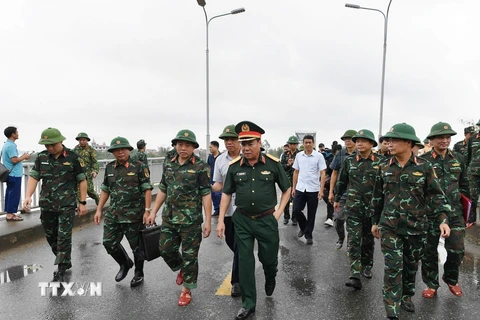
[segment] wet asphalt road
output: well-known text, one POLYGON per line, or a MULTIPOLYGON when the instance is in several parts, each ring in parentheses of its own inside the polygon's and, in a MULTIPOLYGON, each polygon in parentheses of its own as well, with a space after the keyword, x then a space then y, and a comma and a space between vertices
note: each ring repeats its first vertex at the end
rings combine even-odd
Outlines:
MULTIPOLYGON (((37 283, 50 281, 53 273, 53 256, 44 238, 17 249, 0 253, 0 272, 10 269, 11 282, 0 284, 0 319, 163 319, 234 319, 242 299, 216 293, 230 272, 232 255, 227 245, 213 234, 202 242, 200 256, 200 267, 198 288, 194 290, 192 303, 186 307, 177 307, 180 288, 175 283, 176 274, 171 271, 161 258, 145 264, 145 285, 132 289, 129 285, 133 271, 120 284, 114 281, 118 266, 102 247, 102 228, 93 224, 88 224, 74 229, 72 261, 74 266, 68 273, 69 280, 78 283, 102 282, 102 296, 77 296, 55 297, 51 295, 42 296, 37 283), (42 264, 42 269, 23 277, 23 265, 42 264)), ((320 201, 313 246, 307 246, 304 239, 297 238, 298 229, 290 224, 286 226, 280 221, 280 236, 279 267, 276 289, 272 297, 266 297, 263 287, 264 283, 263 271, 257 260, 256 272, 258 301, 255 315, 252 319, 385 319, 381 293, 383 272, 383 258, 377 240, 373 280, 362 279, 363 287, 362 291, 353 291, 344 285, 348 277, 349 263, 345 248, 338 251, 334 249, 336 231, 323 225, 326 214, 325 204, 320 201)), ((412 315, 402 311, 401 319, 480 319, 480 250, 478 246, 467 244, 467 253, 462 266, 460 282, 465 296, 461 298, 454 297, 444 285, 439 290, 437 299, 427 300, 421 297, 421 290, 425 287, 417 273, 417 293, 413 299, 418 311, 412 315)), ((212 228, 217 224, 214 217, 212 228)), ((123 244, 127 249, 128 245, 124 240, 123 244)))

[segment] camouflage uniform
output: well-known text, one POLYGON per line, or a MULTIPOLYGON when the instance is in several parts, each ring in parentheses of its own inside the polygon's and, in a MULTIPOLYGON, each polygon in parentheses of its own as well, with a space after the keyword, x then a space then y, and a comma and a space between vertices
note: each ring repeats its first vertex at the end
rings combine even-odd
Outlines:
POLYGON ((133 161, 130 157, 125 164, 120 164, 115 160, 107 164, 101 190, 109 194, 110 200, 110 204, 105 213, 103 244, 109 254, 113 254, 119 249, 120 243, 124 235, 127 239, 132 250, 136 253, 139 242, 140 231, 143 225, 143 217, 145 210, 144 191, 153 189, 150 182, 149 173, 146 165, 138 161, 133 161))
MULTIPOLYGON (((478 203, 478 199, 480 195, 480 133, 476 133, 471 136, 468 142, 468 155, 467 159, 468 171, 468 175, 470 186, 470 191, 472 202, 472 209, 469 222, 476 222, 476 211, 478 203)), ((476 124, 480 126, 480 121, 476 124)))
MULTIPOLYGON (((378 225, 381 232, 381 248, 384 255, 385 263, 383 298, 386 311, 388 317, 398 317, 400 301, 407 301, 415 294, 415 279, 418 266, 418 262, 423 254, 426 239, 427 225, 427 218, 432 221, 445 222, 451 209, 437 180, 431 164, 427 160, 419 158, 412 154, 410 158, 404 167, 400 166, 396 157, 384 160, 380 163, 376 178, 372 202, 372 225, 378 225)), ((393 126, 392 133, 397 129, 393 126)), ((392 134, 393 139, 398 137, 392 134)), ((417 137, 415 142, 419 142, 417 137)))
POLYGON ((183 287, 192 289, 197 287, 198 265, 198 254, 202 237, 202 224, 203 220, 202 207, 202 197, 211 193, 211 188, 209 176, 209 167, 204 161, 194 154, 182 165, 178 161, 176 153, 170 160, 165 162, 161 181, 158 188, 167 195, 162 215, 162 225, 159 246, 161 255, 172 271, 182 270, 184 278, 183 287), (182 248, 180 253, 180 244, 182 248))
MULTIPOLYGON (((94 172, 98 174, 99 168, 97 157, 97 151, 88 144, 85 148, 78 145, 72 150, 78 154, 81 162, 82 162, 86 172, 87 188, 87 193, 90 198, 94 199, 96 204, 98 205, 99 197, 95 190, 93 182, 93 177, 92 175, 94 172)), ((79 201, 79 193, 77 193, 77 198, 79 201)))
POLYGON ((359 279, 361 271, 366 268, 371 269, 373 265, 374 243, 374 238, 371 232, 371 213, 368 209, 370 205, 372 197, 375 178, 380 162, 383 158, 373 153, 366 158, 362 158, 359 154, 347 157, 343 164, 335 186, 335 202, 340 202, 342 196, 348 188, 347 198, 345 203, 344 210, 346 217, 346 228, 348 233, 349 255, 351 264, 350 269, 350 278, 359 279))
POLYGON ((42 181, 39 204, 41 211, 41 222, 45 231, 47 241, 56 257, 55 261, 55 265, 60 264, 71 265, 71 240, 76 204, 76 197, 77 183, 86 179, 85 175, 85 171, 77 154, 65 147, 61 154, 57 159, 47 151, 43 151, 39 153, 35 161, 34 167, 30 173, 30 177, 38 181, 42 181))
POLYGON ((467 158, 468 154, 468 147, 467 142, 466 144, 464 140, 458 142, 454 145, 453 150, 454 151, 461 154, 464 158, 467 158))
MULTIPOLYGON (((463 259, 464 253, 465 222, 463 216, 463 210, 460 199, 460 192, 468 197, 470 196, 469 187, 466 170, 465 161, 462 155, 449 150, 444 158, 434 150, 433 150, 421 156, 425 159, 431 162, 440 185, 452 209, 448 214, 448 219, 451 230, 450 236, 445 239, 445 248, 447 251, 447 260, 444 266, 444 271, 445 281, 449 284, 456 285, 458 281, 459 271, 459 267, 463 259)), ((422 277, 425 284, 430 288, 435 290, 439 288, 438 254, 437 250, 440 234, 437 221, 430 221, 425 250, 425 254, 422 258, 422 277)))
MULTIPOLYGON (((289 159, 295 160, 296 155, 300 152, 297 148, 296 150, 293 154, 291 151, 284 152, 282 155, 280 162, 292 185, 293 179, 293 172, 294 174, 293 163, 292 164, 292 165, 287 164, 289 159)), ((286 220, 290 219, 290 204, 292 200, 292 197, 285 207, 284 212, 284 219, 286 220)), ((294 216, 292 211, 292 221, 296 222, 296 217, 294 216)))

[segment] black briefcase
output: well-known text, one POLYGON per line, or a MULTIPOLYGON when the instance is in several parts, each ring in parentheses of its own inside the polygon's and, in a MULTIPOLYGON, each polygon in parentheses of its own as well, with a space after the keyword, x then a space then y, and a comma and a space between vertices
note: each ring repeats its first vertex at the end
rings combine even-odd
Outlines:
POLYGON ((141 243, 145 259, 145 260, 150 261, 155 259, 160 256, 159 244, 160 234, 160 230, 161 226, 153 225, 155 226, 147 226, 145 229, 141 230, 141 243))

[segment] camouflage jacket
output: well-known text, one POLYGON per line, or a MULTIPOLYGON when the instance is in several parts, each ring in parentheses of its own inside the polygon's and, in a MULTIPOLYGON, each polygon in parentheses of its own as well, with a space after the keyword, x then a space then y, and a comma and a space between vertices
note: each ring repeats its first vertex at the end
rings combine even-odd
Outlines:
POLYGON ((402 169, 395 157, 381 161, 376 177, 371 208, 372 224, 377 225, 382 229, 388 229, 400 235, 417 235, 426 233, 428 229, 427 218, 433 221, 437 219, 439 223, 448 221, 446 216, 450 215, 451 208, 441 188, 433 170, 432 164, 426 160, 412 154, 410 158, 402 169))
POLYGON ((468 146, 463 140, 456 143, 455 144, 453 148, 453 152, 454 151, 461 154, 465 159, 466 161, 468 154, 468 146))
POLYGON ((137 150, 136 153, 131 156, 131 157, 133 161, 137 160, 143 163, 148 167, 148 161, 147 156, 144 151, 137 150))
POLYGON ((81 145, 77 145, 73 150, 74 152, 78 154, 88 176, 89 176, 94 172, 98 173, 99 171, 99 167, 97 159, 97 154, 96 150, 89 145, 85 148, 79 146, 81 145))
POLYGON ((209 166, 201 159, 197 156, 193 155, 182 165, 178 162, 177 154, 174 157, 164 163, 165 168, 162 174, 162 178, 158 188, 167 195, 162 215, 163 221, 170 224, 190 225, 197 224, 201 224, 203 220, 202 207, 202 197, 211 193, 209 166))
POLYGON ((282 155, 280 162, 287 175, 287 177, 291 180, 293 179, 293 175, 294 171, 293 166, 293 161, 291 165, 288 164, 288 160, 290 159, 295 160, 296 155, 300 152, 299 151, 297 148, 296 150, 293 154, 291 151, 284 152, 282 155))
POLYGON ((143 215, 145 211, 144 191, 153 189, 150 180, 148 167, 138 161, 133 161, 130 157, 125 164, 120 164, 115 160, 107 164, 105 170, 105 174, 103 182, 101 186, 101 190, 109 194, 110 198, 110 204, 106 212, 106 217, 115 217, 116 221, 120 223, 129 223, 142 221, 143 215))
POLYGON ((461 198, 460 193, 461 193, 470 198, 469 182, 467 176, 465 161, 461 154, 448 151, 445 158, 438 154, 434 149, 421 156, 431 162, 440 185, 445 194, 446 198, 452 209, 449 215, 449 219, 451 217, 463 216, 463 209, 460 198, 461 198))
POLYGON ((30 177, 38 181, 42 181, 39 205, 42 211, 61 212, 72 210, 76 207, 76 194, 78 182, 86 179, 85 171, 77 154, 69 149, 64 147, 63 151, 57 159, 46 150, 39 153, 35 161, 34 166, 30 173, 30 177))
POLYGON ((257 215, 265 212, 275 207, 278 201, 276 190, 276 183, 282 192, 286 191, 291 187, 291 183, 280 164, 278 159, 270 155, 260 154, 258 161, 253 166, 242 156, 232 160, 228 169, 223 188, 223 193, 228 194, 236 193, 236 197, 235 202, 237 209, 246 214, 253 215, 257 215))
POLYGON ((468 170, 469 174, 479 176, 480 174, 480 133, 474 133, 470 138, 468 142, 468 155, 467 160, 468 170))
POLYGON ((345 207, 347 214, 352 215, 366 216, 372 213, 368 210, 372 198, 376 175, 379 168, 379 163, 384 159, 380 156, 372 152, 367 158, 363 158, 358 154, 349 156, 344 161, 335 185, 335 202, 339 202, 343 194, 348 190, 348 192, 345 207))

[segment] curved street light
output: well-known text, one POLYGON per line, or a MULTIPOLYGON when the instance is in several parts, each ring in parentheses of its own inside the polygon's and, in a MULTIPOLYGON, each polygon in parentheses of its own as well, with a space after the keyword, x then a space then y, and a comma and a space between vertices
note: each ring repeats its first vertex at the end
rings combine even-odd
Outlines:
POLYGON ((382 134, 383 112, 384 95, 385 73, 386 58, 387 44, 387 32, 389 12, 390 7, 392 0, 390 0, 387 9, 386 14, 382 11, 378 9, 365 7, 355 4, 346 3, 344 7, 355 9, 361 9, 380 12, 384 18, 384 34, 383 55, 382 75, 381 86, 381 93, 380 108, 379 131, 379 138, 382 134))
MULTIPOLYGON (((245 12, 245 8, 240 8, 234 9, 227 13, 217 15, 209 19, 205 7, 206 3, 205 0, 197 0, 197 2, 203 9, 205 15, 206 27, 206 123, 207 127, 206 140, 206 150, 207 150, 210 143, 210 117, 209 113, 210 109, 209 92, 209 25, 212 20, 216 18, 231 15, 237 14, 245 12)), ((205 159, 208 160, 208 150, 206 153, 205 159)))

